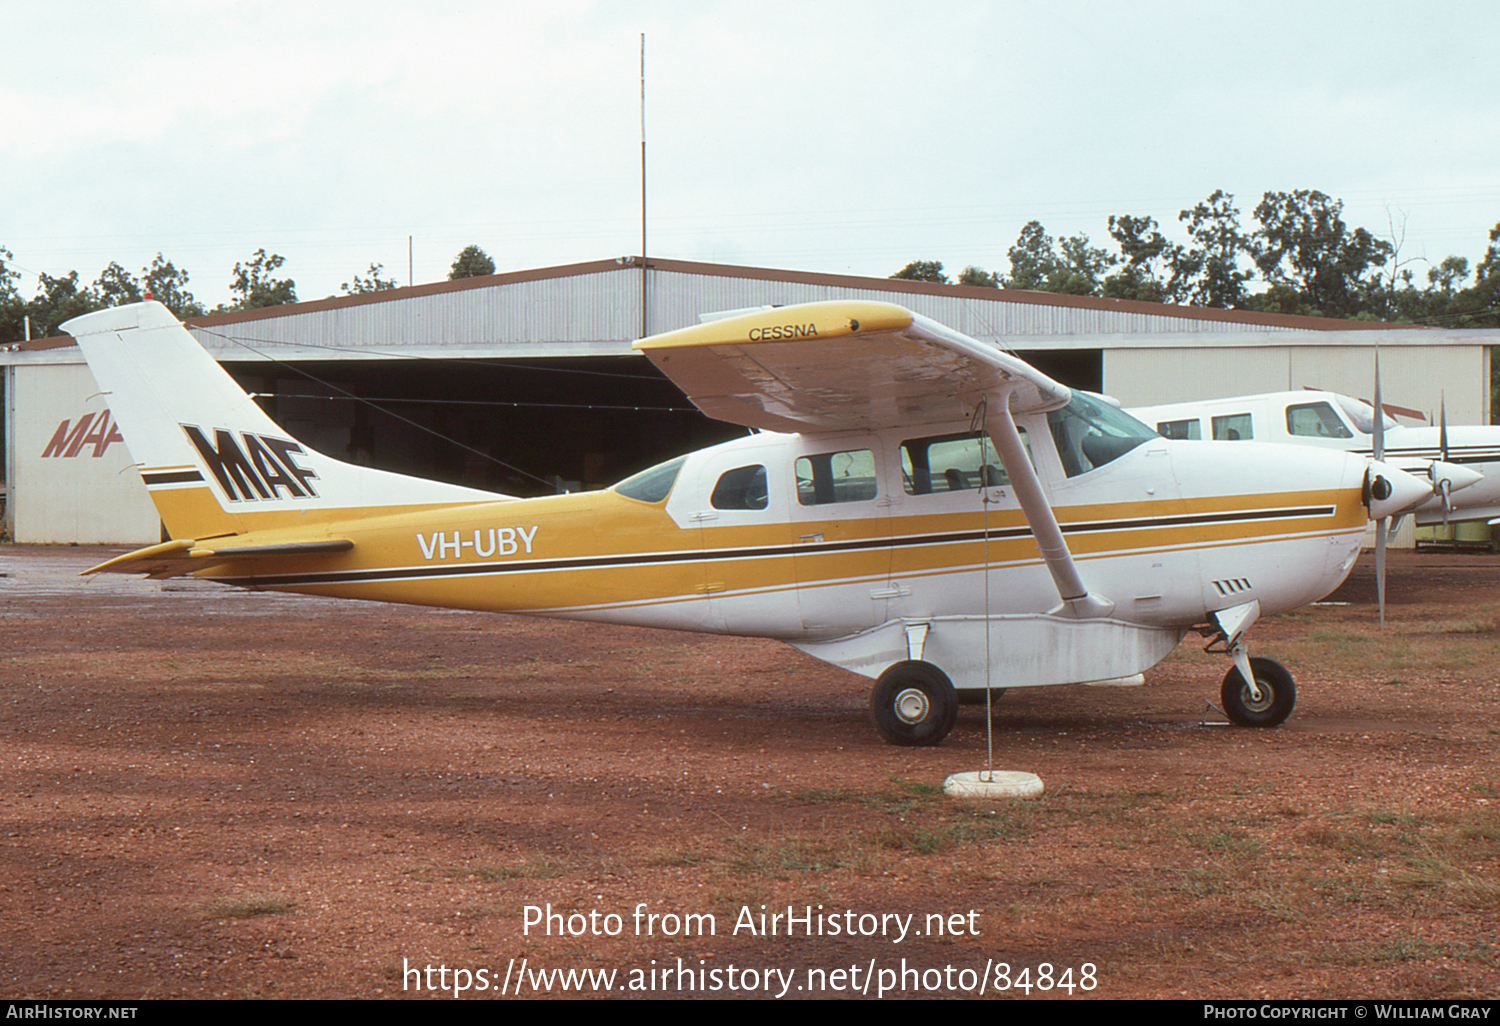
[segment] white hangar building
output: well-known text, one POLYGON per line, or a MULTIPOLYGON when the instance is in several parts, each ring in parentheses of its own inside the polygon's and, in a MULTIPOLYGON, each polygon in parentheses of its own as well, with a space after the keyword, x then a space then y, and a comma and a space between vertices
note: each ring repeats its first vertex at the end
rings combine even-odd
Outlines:
MULTIPOLYGON (((188 325, 195 335, 293 436, 332 456, 516 494, 602 486, 676 453, 730 437, 740 430, 702 418, 630 345, 638 337, 696 323, 700 313, 829 299, 873 299, 900 303, 982 341, 1007 348, 1069 385, 1106 392, 1128 407, 1314 386, 1369 397, 1378 344, 1386 401, 1433 415, 1445 400, 1450 423, 1490 423, 1490 346, 1500 344, 1500 332, 1427 329, 1014 291, 629 257, 424 285, 201 318, 188 325)), ((159 522, 78 347, 64 337, 13 345, 0 354, 0 387, 4 411, 0 474, 5 529, 16 542, 145 544, 159 540, 159 522)))

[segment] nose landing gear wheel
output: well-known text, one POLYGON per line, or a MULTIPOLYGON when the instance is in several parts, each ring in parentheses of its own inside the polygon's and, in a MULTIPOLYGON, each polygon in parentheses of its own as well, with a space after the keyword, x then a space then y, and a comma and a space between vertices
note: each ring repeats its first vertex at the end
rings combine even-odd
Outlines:
POLYGON ((1292 712, 1296 700, 1295 685, 1291 675, 1280 663, 1264 658, 1250 658, 1249 663, 1256 683, 1261 693, 1259 699, 1253 698, 1251 690, 1237 668, 1231 667, 1222 684, 1221 695, 1224 710, 1233 724, 1241 726, 1256 727, 1274 727, 1282 723, 1292 712))
POLYGON ((872 689, 870 697, 870 716, 877 730, 886 741, 892 744, 911 747, 936 745, 946 737, 953 727, 957 713, 957 694, 948 676, 932 664, 910 660, 896 663, 883 672, 872 689))

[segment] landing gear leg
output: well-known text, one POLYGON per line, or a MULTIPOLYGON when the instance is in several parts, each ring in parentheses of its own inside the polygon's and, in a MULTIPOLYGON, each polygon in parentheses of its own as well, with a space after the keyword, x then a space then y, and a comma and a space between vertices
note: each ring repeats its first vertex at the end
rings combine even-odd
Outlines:
POLYGON ((1295 703, 1295 686, 1291 674, 1277 662, 1262 658, 1251 659, 1242 641, 1244 632, 1258 619, 1260 608, 1257 600, 1211 613, 1210 618, 1217 632, 1206 650, 1227 652, 1234 665, 1224 679, 1221 689, 1223 707, 1231 722, 1239 726, 1272 727, 1279 725, 1290 715, 1295 703), (1225 649, 1214 648, 1222 640, 1225 649))
POLYGON ((1225 677, 1221 690, 1223 707, 1231 722, 1239 726, 1258 727, 1274 727, 1285 721, 1292 711, 1296 700, 1295 684, 1291 675, 1280 663, 1264 658, 1246 659, 1241 650, 1241 656, 1235 660, 1236 664, 1225 677), (1241 662, 1247 665, 1241 670, 1241 662), (1244 676, 1247 668, 1250 675, 1244 676))

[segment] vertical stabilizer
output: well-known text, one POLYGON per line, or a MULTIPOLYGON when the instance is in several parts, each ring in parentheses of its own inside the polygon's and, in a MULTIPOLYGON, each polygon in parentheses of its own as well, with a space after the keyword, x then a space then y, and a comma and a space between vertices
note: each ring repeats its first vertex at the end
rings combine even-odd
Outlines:
POLYGON ((267 416, 162 304, 148 302, 103 310, 68 321, 61 327, 76 338, 100 388, 109 395, 109 404, 144 481, 172 538, 205 538, 279 525, 293 515, 303 524, 339 517, 344 511, 393 512, 436 505, 503 500, 507 496, 350 465, 302 445, 267 416))

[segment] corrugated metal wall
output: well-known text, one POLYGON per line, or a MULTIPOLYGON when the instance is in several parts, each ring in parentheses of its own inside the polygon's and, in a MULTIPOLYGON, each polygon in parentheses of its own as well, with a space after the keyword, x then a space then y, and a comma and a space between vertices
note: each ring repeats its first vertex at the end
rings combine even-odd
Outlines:
MULTIPOLYGON (((1104 390, 1128 407, 1219 398, 1316 387, 1368 400, 1373 395, 1375 347, 1356 345, 1331 346, 1301 345, 1297 346, 1105 349, 1104 354, 1104 390)), ((1489 355, 1486 347, 1478 345, 1416 346, 1381 346, 1382 400, 1435 416, 1445 400, 1450 424, 1485 424, 1489 422, 1489 355)))
POLYGON ((37 544, 150 543, 159 540, 159 518, 138 475, 129 471, 134 465, 108 411, 108 394, 102 393, 82 361, 76 364, 53 363, 16 368, 13 436, 9 513, 15 542, 37 544))
MULTIPOLYGON (((391 298, 376 302, 307 309, 193 330, 208 349, 229 359, 241 347, 223 337, 256 344, 342 350, 389 349, 394 346, 555 347, 545 355, 574 355, 584 351, 624 353, 640 334, 641 269, 627 265, 605 270, 391 298)), ((834 299, 863 299, 895 302, 980 339, 1005 343, 1015 336, 1127 335, 1143 333, 1245 332, 1245 324, 1135 312, 1006 301, 998 290, 994 300, 797 281, 652 269, 645 275, 649 299, 647 332, 658 333, 696 323, 700 313, 772 304, 779 305, 834 299)))

